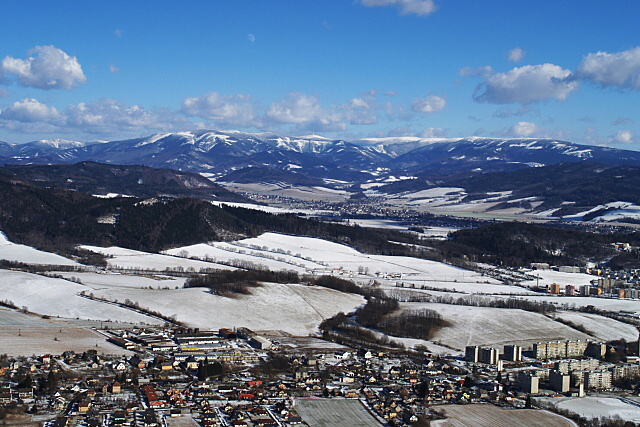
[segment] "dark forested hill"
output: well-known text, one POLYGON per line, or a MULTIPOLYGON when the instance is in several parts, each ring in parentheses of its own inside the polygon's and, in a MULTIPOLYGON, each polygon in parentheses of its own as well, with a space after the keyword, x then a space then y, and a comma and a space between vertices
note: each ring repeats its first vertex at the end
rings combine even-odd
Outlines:
POLYGON ((36 185, 46 187, 55 187, 97 195, 104 195, 112 193, 137 197, 195 197, 223 201, 244 202, 248 201, 245 197, 227 190, 199 174, 168 169, 157 169, 145 166, 131 165, 115 165, 92 162, 82 162, 73 164, 43 165, 5 165, 0 171, 29 181, 36 185))
POLYGON ((533 262, 547 262, 553 265, 583 265, 588 261, 604 264, 619 254, 610 244, 619 241, 629 242, 634 245, 640 245, 640 231, 621 234, 603 234, 553 226, 515 222, 504 222, 491 224, 472 229, 459 230, 452 234, 449 240, 438 245, 447 257, 468 257, 477 261, 514 266, 527 266, 533 262))
POLYGON ((114 245, 145 251, 159 251, 167 248, 214 240, 227 240, 253 236, 268 231, 324 238, 356 247, 364 251, 388 254, 409 254, 410 250, 400 244, 391 242, 418 243, 418 239, 414 236, 391 230, 371 230, 308 219, 292 214, 275 215, 256 210, 224 206, 216 206, 204 200, 191 198, 181 198, 166 200, 142 199, 130 197, 98 198, 79 192, 53 188, 44 188, 10 175, 0 173, 0 230, 6 233, 10 240, 55 252, 71 251, 76 245, 85 244, 104 246, 114 245))

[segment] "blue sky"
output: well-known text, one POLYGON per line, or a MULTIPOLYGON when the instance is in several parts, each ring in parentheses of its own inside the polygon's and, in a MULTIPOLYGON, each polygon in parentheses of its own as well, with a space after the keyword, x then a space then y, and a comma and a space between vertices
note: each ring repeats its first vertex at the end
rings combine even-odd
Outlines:
POLYGON ((275 132, 298 135, 314 133, 336 138, 353 139, 376 136, 467 136, 552 137, 575 142, 640 150, 640 5, 639 1, 541 0, 535 2, 507 0, 354 0, 114 1, 102 2, 3 0, 0 22, 4 37, 0 38, 0 140, 17 144, 42 138, 60 138, 86 141, 129 138, 159 132, 191 130, 201 128, 275 132))

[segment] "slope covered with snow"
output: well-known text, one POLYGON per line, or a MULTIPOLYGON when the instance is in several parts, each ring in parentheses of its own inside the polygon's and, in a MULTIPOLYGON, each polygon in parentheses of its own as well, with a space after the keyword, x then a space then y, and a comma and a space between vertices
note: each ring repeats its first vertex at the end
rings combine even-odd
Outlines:
POLYGON ((32 247, 13 243, 9 241, 4 233, 0 231, 0 259, 1 259, 28 264, 51 265, 69 265, 76 266, 80 264, 67 258, 65 258, 56 254, 38 250, 32 247))

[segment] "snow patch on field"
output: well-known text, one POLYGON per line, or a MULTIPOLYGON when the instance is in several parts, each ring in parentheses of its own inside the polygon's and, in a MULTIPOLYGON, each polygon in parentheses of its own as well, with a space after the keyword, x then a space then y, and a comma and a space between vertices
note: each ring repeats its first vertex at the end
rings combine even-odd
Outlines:
POLYGON ((72 265, 76 266, 81 265, 76 262, 53 253, 38 250, 32 247, 13 243, 9 241, 4 233, 0 231, 0 259, 29 264, 52 265, 72 265))

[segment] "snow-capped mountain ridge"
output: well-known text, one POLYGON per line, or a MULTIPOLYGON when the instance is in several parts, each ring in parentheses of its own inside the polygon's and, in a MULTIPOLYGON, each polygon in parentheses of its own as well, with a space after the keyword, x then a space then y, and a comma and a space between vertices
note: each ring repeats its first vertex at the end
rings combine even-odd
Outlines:
POLYGON ((250 133, 238 131, 199 130, 171 133, 159 133, 145 137, 126 140, 86 143, 62 140, 37 141, 25 144, 0 144, 0 161, 7 163, 69 163, 88 160, 116 164, 136 164, 211 173, 221 175, 250 166, 267 167, 284 170, 293 166, 309 176, 350 181, 361 181, 380 175, 380 171, 396 174, 426 175, 459 173, 467 171, 510 170, 538 165, 548 165, 564 162, 591 161, 610 165, 615 164, 640 165, 640 152, 602 147, 581 145, 559 140, 542 138, 502 138, 480 137, 458 138, 421 138, 417 137, 369 138, 353 141, 326 138, 317 135, 289 136, 272 133, 250 133))

